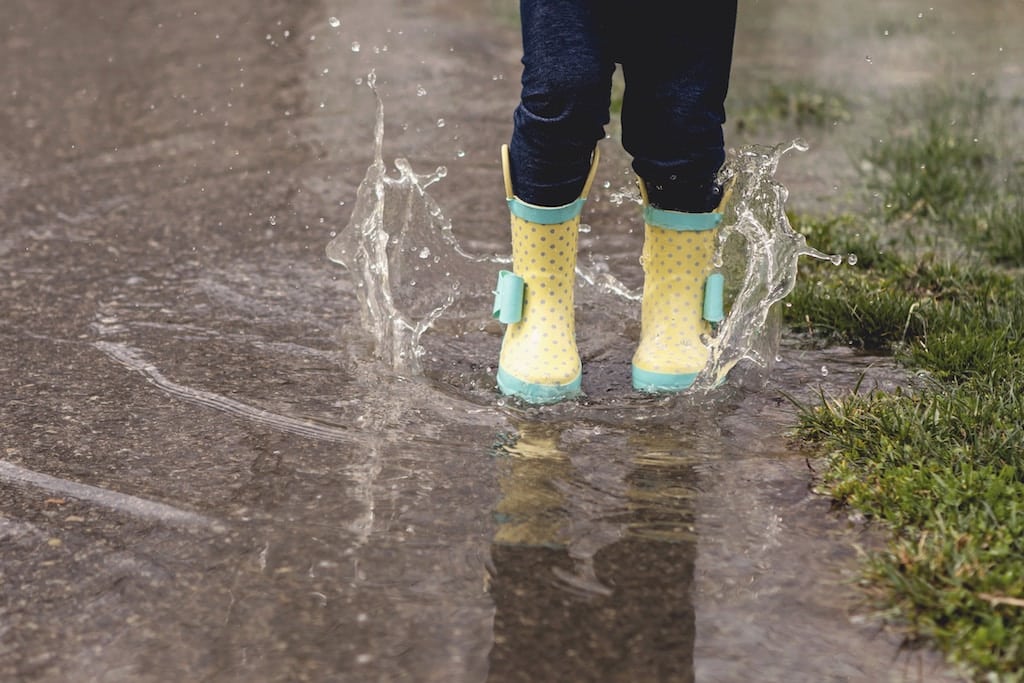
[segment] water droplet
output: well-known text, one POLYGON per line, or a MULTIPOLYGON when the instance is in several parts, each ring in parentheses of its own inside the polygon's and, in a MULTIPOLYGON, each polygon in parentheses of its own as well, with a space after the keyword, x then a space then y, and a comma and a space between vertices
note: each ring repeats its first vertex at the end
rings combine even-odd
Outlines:
POLYGON ((418 255, 420 259, 426 259, 430 257, 431 253, 429 247, 423 247, 420 251, 418 255))
POLYGON ((466 156, 466 152, 463 150, 458 150, 456 153, 456 157, 459 158, 463 158, 466 156))
POLYGON ((276 226, 277 222, 277 217, 273 215, 269 217, 268 221, 271 226, 276 226))
POLYGON ((838 266, 843 263, 843 257, 838 254, 834 254, 829 257, 830 262, 834 265, 838 266))
POLYGON ((353 41, 350 48, 352 52, 356 53, 360 52, 361 48, 360 43, 357 41, 353 41))
POLYGON ((341 23, 337 17, 333 16, 328 19, 329 25, 333 28, 338 28, 341 23))
POLYGON ((422 85, 418 85, 417 87, 416 94, 418 97, 422 97, 426 95, 427 91, 422 85))
POLYGON ((820 374, 823 376, 828 376, 829 372, 827 366, 823 365, 820 369, 820 374))
POLYGON ((858 263, 858 258, 856 254, 850 253, 847 257, 847 262, 850 266, 854 266, 858 263))
POLYGON ((869 54, 868 56, 865 56, 865 61, 869 64, 873 63, 872 62, 872 59, 869 54))

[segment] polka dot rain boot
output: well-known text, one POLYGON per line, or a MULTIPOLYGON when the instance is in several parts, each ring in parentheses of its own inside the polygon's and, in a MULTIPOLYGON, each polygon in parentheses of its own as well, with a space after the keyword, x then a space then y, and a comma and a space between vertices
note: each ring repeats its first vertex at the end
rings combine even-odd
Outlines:
POLYGON ((581 363, 575 340, 574 302, 575 270, 580 213, 597 169, 598 153, 595 149, 591 170, 580 198, 568 205, 550 208, 531 205, 516 198, 512 192, 508 147, 501 149, 507 199, 511 214, 513 271, 500 271, 493 316, 507 325, 500 354, 497 381, 500 391, 532 404, 552 403, 580 395, 581 363))
POLYGON ((711 332, 710 324, 720 322, 724 317, 722 306, 723 276, 711 271, 719 225, 728 192, 715 212, 703 213, 687 213, 657 209, 648 203, 646 189, 641 181, 640 186, 644 203, 645 237, 642 259, 645 278, 641 310, 641 339, 632 361, 633 387, 647 393, 679 392, 690 387, 709 360, 709 350, 703 338, 711 332))

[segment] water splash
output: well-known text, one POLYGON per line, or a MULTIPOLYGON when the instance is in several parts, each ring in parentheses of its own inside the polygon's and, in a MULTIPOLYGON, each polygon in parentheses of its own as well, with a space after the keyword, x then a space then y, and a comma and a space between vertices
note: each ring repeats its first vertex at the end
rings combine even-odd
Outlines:
POLYGON ((445 218, 440 208, 426 192, 426 188, 446 176, 448 170, 443 166, 426 175, 415 174, 406 159, 396 159, 397 177, 389 176, 383 160, 383 103, 377 90, 375 73, 371 72, 366 81, 376 97, 375 156, 358 188, 356 203, 349 223, 328 245, 326 251, 329 259, 344 266, 352 273, 363 325, 376 339, 378 356, 399 373, 419 375, 420 337, 453 303, 463 277, 463 265, 472 259, 459 248, 452 234, 450 222, 445 218))
POLYGON ((804 141, 798 139, 789 143, 770 147, 751 145, 731 155, 722 172, 722 181, 731 184, 732 197, 726 208, 714 262, 733 284, 730 290, 734 293, 727 318, 707 341, 710 352, 709 361, 693 385, 693 390, 705 392, 718 385, 740 361, 749 361, 763 368, 770 368, 776 356, 779 332, 779 309, 774 306, 795 288, 799 257, 805 256, 842 263, 842 257, 823 253, 806 244, 805 237, 793 229, 785 213, 788 190, 774 178, 782 156, 793 150, 806 151, 808 147, 804 141))

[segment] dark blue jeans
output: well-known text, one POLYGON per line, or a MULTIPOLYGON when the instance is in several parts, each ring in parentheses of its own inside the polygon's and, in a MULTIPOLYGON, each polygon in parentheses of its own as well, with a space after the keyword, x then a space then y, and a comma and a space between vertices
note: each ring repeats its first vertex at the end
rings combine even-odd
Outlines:
POLYGON ((621 114, 623 147, 632 155, 634 172, 645 181, 651 203, 662 209, 700 213, 715 209, 722 191, 714 179, 725 158, 722 124, 725 120, 724 101, 727 94, 736 18, 736 0, 706 0, 699 2, 648 0, 520 0, 524 52, 521 101, 514 114, 514 129, 510 145, 513 190, 522 201, 541 206, 562 206, 578 198, 589 170, 591 154, 609 119, 611 80, 616 63, 621 64, 626 85, 621 114))

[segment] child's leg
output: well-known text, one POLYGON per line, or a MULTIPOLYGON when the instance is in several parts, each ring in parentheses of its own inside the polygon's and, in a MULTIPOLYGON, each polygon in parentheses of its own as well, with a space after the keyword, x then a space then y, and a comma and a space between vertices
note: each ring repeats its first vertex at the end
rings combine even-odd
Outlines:
MULTIPOLYGON (((633 168, 646 184, 650 203, 661 209, 689 212, 713 211, 720 201, 720 189, 714 184, 714 178, 725 158, 722 124, 725 120, 724 103, 728 89, 736 16, 736 0, 716 0, 699 4, 701 8, 685 21, 631 21, 623 43, 623 64, 626 87, 622 111, 623 145, 634 158, 633 168)), ((643 17, 641 6, 630 18, 643 17)))
POLYGON ((578 199, 591 166, 591 156, 596 143, 604 137, 604 127, 609 120, 610 88, 614 66, 604 34, 607 26, 601 3, 594 0, 520 0, 524 52, 521 101, 514 115, 514 130, 510 145, 512 181, 516 197, 536 206, 562 206, 578 199))
POLYGON ((643 252, 645 278, 641 320, 641 339, 633 361, 633 384, 637 389, 656 392, 681 390, 690 386, 708 361, 709 353, 704 337, 710 330, 709 322, 720 321, 721 276, 711 278, 712 262, 721 215, 722 191, 714 179, 725 157, 722 128, 736 17, 736 0, 708 2, 688 22, 653 22, 631 25, 623 44, 623 60, 626 89, 622 115, 624 147, 634 156, 634 169, 641 178, 644 191, 645 242, 643 252))
POLYGON ((507 325, 498 364, 497 383, 502 392, 532 403, 549 403, 574 396, 580 392, 581 366, 575 338, 574 299, 576 253, 580 211, 597 163, 595 145, 604 135, 603 127, 607 122, 613 66, 600 36, 603 23, 593 0, 521 0, 524 55, 521 102, 515 112, 513 137, 503 156, 507 198, 511 214, 513 268, 500 274, 494 315, 507 325))

